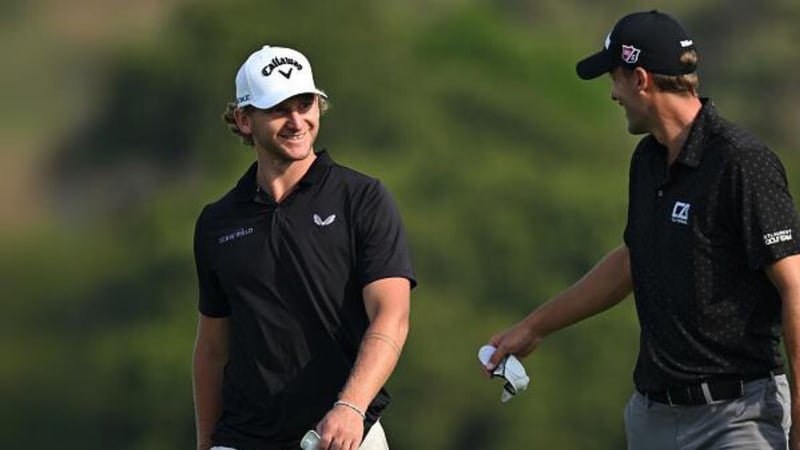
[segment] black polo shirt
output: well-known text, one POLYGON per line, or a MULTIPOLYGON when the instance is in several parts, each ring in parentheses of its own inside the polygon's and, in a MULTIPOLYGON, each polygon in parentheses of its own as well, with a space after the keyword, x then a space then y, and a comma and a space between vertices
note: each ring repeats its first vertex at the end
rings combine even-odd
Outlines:
POLYGON ((639 355, 633 380, 640 391, 653 391, 720 378, 764 375, 783 365, 779 352, 781 321, 781 298, 763 270, 764 266, 790 255, 800 253, 800 228, 784 169, 777 156, 750 134, 720 117, 709 100, 703 98, 703 106, 676 161, 668 168, 666 148, 649 135, 641 140, 633 155, 630 172, 628 220, 624 239, 630 251, 634 293, 641 329, 639 355))
MULTIPOLYGON (((364 331, 369 324, 362 297, 362 288, 372 281, 389 277, 406 277, 414 287, 415 282, 400 214, 383 185, 377 180, 337 164, 323 150, 292 193, 279 204, 257 187, 255 162, 231 191, 218 201, 205 207, 197 222, 195 233, 195 255, 199 284, 199 312, 210 317, 230 317, 232 327, 231 346, 223 384, 224 411, 212 438, 216 444, 242 449, 268 449, 299 448, 299 439, 330 410, 352 369, 364 331)), ((389 394, 382 389, 367 410, 366 430, 370 428, 389 401, 389 394)))

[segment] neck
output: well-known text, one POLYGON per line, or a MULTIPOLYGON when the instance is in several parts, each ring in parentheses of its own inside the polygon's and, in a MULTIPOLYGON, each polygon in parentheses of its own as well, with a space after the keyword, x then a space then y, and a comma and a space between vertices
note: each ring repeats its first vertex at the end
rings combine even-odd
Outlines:
POLYGON ((283 201, 292 191, 307 172, 317 156, 311 148, 309 154, 302 159, 296 160, 289 160, 275 155, 269 152, 257 149, 257 160, 258 164, 257 175, 257 182, 261 189, 267 191, 277 203, 283 201))
POLYGON ((668 154, 668 164, 671 165, 678 157, 687 139, 693 123, 703 105, 696 95, 679 95, 668 93, 663 93, 654 105, 656 109, 655 116, 659 119, 652 132, 656 140, 667 148, 668 154))

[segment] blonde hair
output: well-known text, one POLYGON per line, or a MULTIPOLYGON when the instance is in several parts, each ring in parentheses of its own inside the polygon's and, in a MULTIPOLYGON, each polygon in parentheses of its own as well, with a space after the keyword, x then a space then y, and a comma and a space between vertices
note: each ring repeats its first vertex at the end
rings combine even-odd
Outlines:
MULTIPOLYGON (((222 115, 222 119, 226 124, 229 130, 234 134, 240 137, 243 144, 251 146, 254 146, 254 142, 251 134, 246 134, 241 131, 236 123, 235 112, 237 109, 241 109, 246 115, 256 108, 250 105, 239 108, 236 102, 228 102, 225 110, 222 115)), ((320 95, 316 95, 319 102, 320 114, 325 113, 329 108, 329 104, 326 98, 320 95)))
MULTIPOLYGON (((699 88, 699 78, 696 72, 692 71, 691 73, 680 75, 671 75, 653 74, 654 83, 660 91, 675 93, 684 93, 696 96, 699 88)), ((681 65, 695 67, 698 60, 698 56, 696 50, 689 50, 682 54, 680 60, 681 65)))

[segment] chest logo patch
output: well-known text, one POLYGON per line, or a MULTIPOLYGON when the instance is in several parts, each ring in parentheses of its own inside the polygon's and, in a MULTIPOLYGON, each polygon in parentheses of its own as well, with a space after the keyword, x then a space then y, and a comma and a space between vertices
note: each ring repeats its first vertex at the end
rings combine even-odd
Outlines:
POLYGON ((247 228, 242 228, 232 233, 224 235, 218 238, 218 243, 222 244, 244 237, 253 233, 255 228, 249 227, 247 228))
POLYGON ((322 227, 331 225, 335 220, 337 215, 333 214, 324 219, 321 218, 318 214, 314 214, 313 216, 313 220, 316 225, 322 227))
POLYGON ((672 222, 679 223, 687 226, 689 219, 689 215, 691 204, 684 202, 676 201, 673 208, 671 218, 672 222))

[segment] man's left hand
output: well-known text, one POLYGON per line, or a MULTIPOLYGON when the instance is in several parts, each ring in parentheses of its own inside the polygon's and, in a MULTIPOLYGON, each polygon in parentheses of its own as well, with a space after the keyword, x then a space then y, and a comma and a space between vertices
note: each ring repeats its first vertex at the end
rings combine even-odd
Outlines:
POLYGON ((316 427, 316 431, 320 434, 321 438, 320 448, 323 450, 357 450, 359 447, 363 438, 364 426, 363 418, 355 411, 345 406, 334 406, 316 427))

